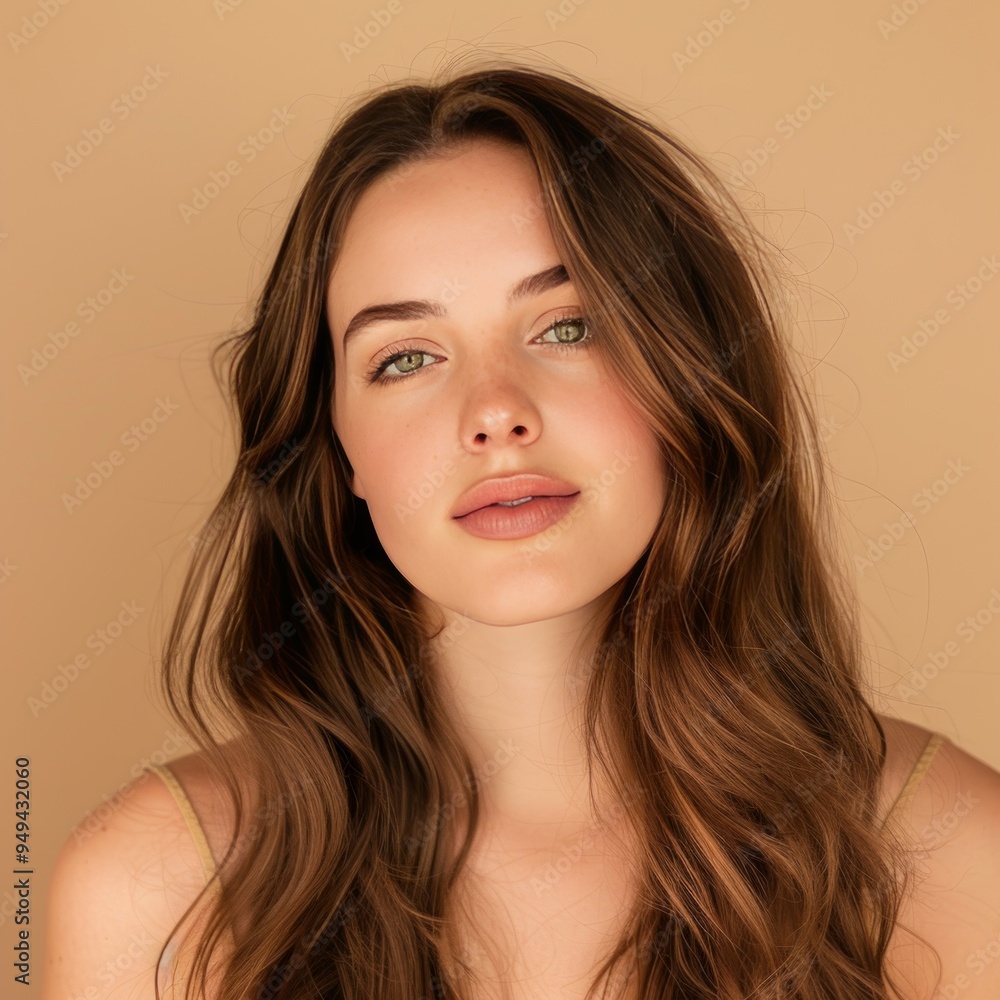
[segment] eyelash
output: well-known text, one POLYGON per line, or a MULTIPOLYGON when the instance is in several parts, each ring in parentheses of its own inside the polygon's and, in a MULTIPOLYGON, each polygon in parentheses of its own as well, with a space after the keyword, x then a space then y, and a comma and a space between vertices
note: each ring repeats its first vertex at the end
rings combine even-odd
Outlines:
MULTIPOLYGON (((406 380, 429 366, 422 366, 410 373, 394 376, 387 376, 382 373, 398 359, 410 354, 431 354, 414 345, 404 344, 400 349, 389 356, 374 363, 366 373, 366 380, 370 383, 383 383, 406 380)), ((557 327, 565 324, 578 323, 583 325, 585 335, 581 340, 574 343, 546 342, 545 346, 564 350, 577 349, 588 345, 593 337, 585 317, 567 314, 553 321, 539 336, 543 336, 557 327)))

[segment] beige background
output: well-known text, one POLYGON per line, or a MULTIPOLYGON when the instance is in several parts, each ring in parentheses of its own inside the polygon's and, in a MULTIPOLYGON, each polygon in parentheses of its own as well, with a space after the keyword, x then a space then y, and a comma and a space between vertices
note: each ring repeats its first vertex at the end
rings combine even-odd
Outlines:
MULTIPOLYGON (((806 4, 789 0, 672 3, 522 2, 463 4, 394 0, 386 25, 375 27, 371 3, 281 2, 69 3, 49 17, 40 4, 19 1, 2 16, 8 150, 0 244, 6 275, 7 330, 2 363, 5 526, 0 571, 5 644, 3 752, 11 789, 15 756, 31 757, 34 981, 40 980, 41 908, 47 869, 75 822, 137 772, 143 762, 184 752, 154 692, 156 661, 191 540, 231 468, 233 433, 206 366, 208 345, 243 320, 298 189, 344 97, 381 80, 428 72, 440 54, 473 44, 497 52, 532 48, 615 94, 641 103, 729 174, 743 162, 773 236, 799 262, 814 322, 800 336, 814 362, 850 552, 877 556, 857 569, 881 710, 942 731, 976 756, 1000 768, 1000 541, 994 517, 1000 475, 994 400, 1000 280, 983 263, 999 252, 996 8, 969 0, 806 4), (85 501, 68 511, 62 496, 117 449, 123 459, 85 501), (187 220, 179 208, 234 160, 240 170, 187 220), (67 148, 79 145, 106 118, 100 144, 74 162, 67 148), (122 614, 120 634, 99 653, 93 637, 122 614), (913 350, 895 371, 890 358, 907 342, 913 350), (875 201, 874 219, 862 230, 858 213, 875 201), (347 51, 367 20, 373 37, 347 51), (888 208, 877 204, 878 191, 894 193, 888 208), (78 335, 57 340, 74 319, 78 335), (80 653, 90 664, 72 675, 80 653)), ((0 892, 5 950, 13 940, 9 892, 0 892)))

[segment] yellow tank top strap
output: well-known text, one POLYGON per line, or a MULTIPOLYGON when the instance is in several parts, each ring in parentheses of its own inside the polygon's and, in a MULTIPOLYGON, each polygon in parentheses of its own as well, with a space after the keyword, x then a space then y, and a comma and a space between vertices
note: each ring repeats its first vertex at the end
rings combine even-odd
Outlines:
POLYGON ((886 816, 885 823, 893 815, 903 810, 909 803, 930 766, 936 754, 945 740, 945 736, 937 732, 932 732, 923 751, 914 766, 906 782, 886 816))
POLYGON ((150 763, 144 769, 156 773, 163 781, 172 794, 178 806, 197 848, 207 881, 211 879, 217 869, 202 826, 191 802, 172 770, 165 764, 150 763))

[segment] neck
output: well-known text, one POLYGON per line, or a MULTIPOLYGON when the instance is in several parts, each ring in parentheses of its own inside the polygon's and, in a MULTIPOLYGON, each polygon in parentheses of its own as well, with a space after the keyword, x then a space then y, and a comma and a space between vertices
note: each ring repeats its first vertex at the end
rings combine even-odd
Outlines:
MULTIPOLYGON (((481 816, 478 826, 486 840, 499 839, 512 848, 542 850, 595 824, 594 805, 589 787, 584 734, 584 700, 593 659, 591 643, 600 620, 613 603, 614 587, 589 605, 553 619, 514 625, 496 626, 479 622, 421 599, 425 611, 430 610, 444 627, 431 644, 431 662, 444 705, 472 762, 480 790, 481 816)), ((602 812, 611 798, 609 790, 596 787, 592 792, 602 812)))

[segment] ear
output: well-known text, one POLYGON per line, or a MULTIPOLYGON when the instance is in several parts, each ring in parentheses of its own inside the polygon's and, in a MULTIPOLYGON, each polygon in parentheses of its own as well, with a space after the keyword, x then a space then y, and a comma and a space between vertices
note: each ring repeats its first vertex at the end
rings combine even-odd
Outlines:
POLYGON ((356 473, 351 476, 350 489, 359 499, 366 499, 357 474, 356 473))

